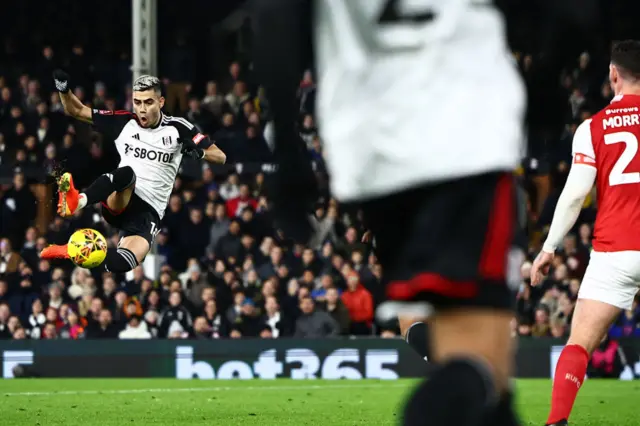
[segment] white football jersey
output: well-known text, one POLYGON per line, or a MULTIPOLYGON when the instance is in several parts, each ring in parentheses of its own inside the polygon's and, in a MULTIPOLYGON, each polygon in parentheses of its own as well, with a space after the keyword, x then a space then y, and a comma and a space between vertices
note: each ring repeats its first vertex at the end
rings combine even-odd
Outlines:
POLYGON ((317 112, 332 180, 332 191, 340 200, 360 200, 386 194, 421 184, 499 170, 512 170, 517 166, 523 152, 524 87, 507 46, 502 14, 487 0, 317 0, 314 25, 318 79, 317 112))
POLYGON ((110 111, 93 109, 92 120, 98 131, 114 141, 120 157, 119 167, 131 166, 136 176, 135 193, 157 211, 158 215, 162 220, 182 160, 181 145, 177 139, 181 138, 190 138, 198 143, 205 138, 193 125, 183 118, 171 117, 163 114, 159 124, 153 128, 145 128, 140 126, 135 115, 128 111, 110 111))

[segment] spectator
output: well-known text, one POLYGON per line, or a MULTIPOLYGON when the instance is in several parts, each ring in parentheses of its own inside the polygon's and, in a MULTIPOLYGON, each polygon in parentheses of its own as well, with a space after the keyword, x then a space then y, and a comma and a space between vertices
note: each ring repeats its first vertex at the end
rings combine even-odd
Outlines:
POLYGON ((65 285, 61 282, 53 282, 49 287, 49 297, 47 302, 48 307, 58 310, 64 301, 62 295, 62 291, 65 285))
POLYGON ((31 222, 35 219, 35 212, 36 200, 30 189, 26 185, 25 175, 19 171, 14 174, 13 185, 2 197, 2 205, 1 209, 2 215, 2 223, 0 226, 1 235, 10 235, 13 243, 18 247, 22 245, 22 240, 26 230, 31 222))
POLYGON ((65 339, 72 339, 76 340, 79 339, 84 338, 84 325, 80 322, 80 318, 73 310, 69 310, 67 316, 67 323, 61 328, 60 333, 60 338, 65 339))
POLYGON ((339 335, 349 335, 351 328, 351 318, 348 310, 340 298, 339 292, 334 286, 326 290, 325 307, 326 311, 336 322, 339 326, 339 335))
POLYGON ((311 297, 307 296, 300 301, 300 308, 302 315, 296 320, 295 327, 295 332, 294 336, 300 338, 314 338, 333 337, 338 335, 340 330, 338 324, 330 315, 325 312, 315 310, 315 305, 311 297))
POLYGON ((42 330, 46 322, 46 318, 43 312, 43 305, 40 299, 35 299, 32 304, 32 311, 28 318, 27 322, 28 334, 32 339, 39 339, 42 334, 42 330))
POLYGON ((112 323, 112 313, 107 309, 102 309, 99 314, 98 323, 94 322, 88 325, 86 331, 86 337, 89 339, 113 339, 118 338, 119 330, 117 326, 112 323))
MULTIPOLYGON (((324 274, 320 279, 320 287, 316 288, 311 292, 311 296, 315 302, 319 302, 321 303, 326 301, 326 295, 329 289, 335 288, 332 276, 328 274, 324 274)), ((341 291, 337 290, 340 295, 341 291)))
POLYGON ((10 312, 9 307, 6 303, 0 303, 0 339, 10 339, 11 337, 8 326, 8 321, 10 316, 10 312))
POLYGON ((196 339, 203 340, 209 339, 213 337, 211 327, 205 318, 201 316, 196 318, 194 322, 194 336, 196 339))
POLYGON ((0 279, 0 304, 4 303, 8 303, 9 299, 8 285, 7 281, 0 279))
POLYGON ((76 300, 82 296, 84 290, 87 286, 88 279, 90 278, 90 274, 89 270, 79 267, 75 267, 71 275, 71 284, 67 291, 69 296, 72 300, 76 300))
POLYGON ((520 291, 517 296, 517 315, 521 318, 525 318, 531 321, 533 320, 535 307, 532 296, 532 290, 530 284, 525 284, 520 291))
POLYGON ((103 309, 103 302, 100 298, 96 298, 90 297, 90 304, 89 309, 86 315, 87 328, 95 328, 99 326, 101 313, 103 309))
POLYGON ((203 108, 199 99, 195 97, 189 98, 188 106, 188 110, 185 117, 193 124, 195 125, 199 132, 207 134, 211 133, 214 129, 213 122, 214 124, 214 117, 208 108, 203 108))
POLYGON ((278 268, 282 265, 283 259, 283 255, 282 248, 278 246, 274 245, 270 250, 269 255, 269 261, 263 264, 257 271, 260 278, 264 280, 277 275, 278 268))
POLYGON ((304 117, 301 129, 300 130, 300 135, 303 140, 306 144, 308 149, 312 149, 312 144, 313 140, 317 134, 317 129, 314 122, 313 116, 307 113, 304 117))
POLYGON ((263 339, 270 339, 275 337, 273 333, 273 329, 267 324, 263 324, 263 325, 260 332, 259 337, 263 339))
POLYGON ((19 254, 12 250, 11 242, 6 238, 2 238, 4 239, 0 239, 0 274, 13 274, 17 272, 19 265, 21 261, 19 254))
POLYGON ((373 299, 369 291, 367 291, 361 283, 357 272, 352 271, 346 276, 347 285, 347 289, 342 296, 342 300, 349 312, 351 320, 351 333, 357 335, 363 335, 370 334, 374 314, 373 309, 373 299))
POLYGON ((270 327, 271 337, 275 338, 291 336, 292 332, 292 323, 281 310, 278 302, 276 296, 268 296, 265 301, 265 314, 262 322, 270 327))
POLYGON ((177 333, 188 335, 192 333, 192 320, 191 315, 187 309, 182 304, 182 296, 180 292, 176 291, 172 291, 169 297, 169 306, 163 310, 158 321, 158 336, 163 338, 171 335, 177 333))
POLYGON ((542 305, 536 309, 535 314, 535 322, 531 330, 531 335, 535 337, 545 337, 550 335, 549 310, 546 305, 542 305))
POLYGON ((47 340, 53 340, 58 339, 58 336, 56 324, 51 322, 47 322, 44 327, 43 333, 42 335, 42 339, 47 340))
POLYGON ((209 237, 209 245, 207 251, 214 252, 216 246, 221 238, 227 233, 229 228, 230 220, 226 215, 226 209, 224 204, 216 204, 215 209, 214 220, 211 226, 209 237))
POLYGON ((158 338, 158 323, 159 315, 157 311, 153 310, 148 310, 144 315, 144 321, 146 325, 148 330, 153 338, 158 338))
POLYGON ((626 358, 620 346, 615 340, 611 340, 608 336, 605 336, 600 345, 593 353, 588 366, 587 371, 588 377, 593 378, 607 378, 618 379, 624 368, 626 363, 626 358))
POLYGON ((227 321, 225 317, 220 314, 217 309, 217 302, 213 299, 206 302, 204 308, 204 318, 207 322, 210 328, 212 338, 221 338, 228 337, 229 331, 229 326, 227 321))
POLYGON ((128 322, 124 330, 120 331, 118 335, 118 339, 151 339, 152 337, 151 333, 148 331, 146 323, 140 319, 139 315, 131 315, 128 320, 128 322))
MULTIPOLYGON (((225 200, 230 200, 235 198, 240 195, 240 188, 238 184, 239 179, 237 174, 230 174, 226 181, 220 187, 220 196, 225 200)), ((227 213, 231 217, 235 216, 227 213)), ((228 213, 230 208, 227 208, 228 213)))
POLYGON ((207 223, 203 221, 203 211, 197 208, 192 208, 189 213, 189 220, 182 225, 180 232, 181 241, 180 248, 182 255, 188 258, 196 258, 201 256, 205 251, 205 249, 209 243, 209 237, 210 231, 207 223))
POLYGON ((242 252, 242 248, 240 230, 240 223, 236 220, 229 222, 228 233, 219 239, 215 249, 215 256, 219 259, 227 259, 231 257, 238 259, 242 252))
POLYGON ((231 92, 225 97, 226 102, 234 115, 238 115, 241 110, 243 104, 250 100, 250 95, 247 91, 246 84, 241 81, 236 81, 231 92))
POLYGON ((228 323, 233 325, 237 324, 242 313, 242 307, 246 299, 244 292, 237 292, 233 297, 233 305, 229 307, 226 313, 226 319, 228 323))
POLYGON ((216 81, 209 81, 206 86, 206 92, 205 96, 202 101, 202 106, 208 110, 214 117, 219 118, 222 116, 222 113, 226 103, 224 96, 218 93, 218 87, 216 81))
POLYGON ((242 184, 239 188, 239 195, 236 197, 227 200, 226 204, 227 206, 227 215, 232 218, 240 216, 245 208, 250 207, 255 211, 257 207, 257 200, 251 197, 248 185, 242 184))
POLYGON ((13 340, 24 340, 28 337, 24 328, 23 327, 19 327, 14 331, 13 336, 13 340))
POLYGON ((27 264, 33 268, 37 265, 39 260, 38 256, 38 252, 36 248, 36 244, 38 235, 35 227, 31 226, 26 231, 24 241, 22 248, 20 252, 20 256, 27 264))

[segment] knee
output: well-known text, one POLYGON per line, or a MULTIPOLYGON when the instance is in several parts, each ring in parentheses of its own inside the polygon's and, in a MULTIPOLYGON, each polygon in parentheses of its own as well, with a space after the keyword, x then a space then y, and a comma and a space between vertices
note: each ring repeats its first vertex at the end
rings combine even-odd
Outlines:
POLYGON ((581 335, 575 336, 572 334, 567 341, 566 346, 571 346, 569 345, 577 346, 585 350, 590 357, 592 354, 599 345, 601 340, 593 337, 589 338, 581 335))
POLYGON ((126 166, 116 170, 113 174, 113 183, 117 191, 121 191, 130 187, 134 185, 136 181, 136 176, 134 171, 130 166, 126 166))

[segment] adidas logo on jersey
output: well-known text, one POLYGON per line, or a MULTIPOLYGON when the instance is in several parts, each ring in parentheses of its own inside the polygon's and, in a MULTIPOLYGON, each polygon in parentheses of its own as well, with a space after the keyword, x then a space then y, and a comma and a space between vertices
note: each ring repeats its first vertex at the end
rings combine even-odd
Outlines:
POLYGON ((132 138, 137 139, 135 140, 140 140, 140 135, 137 133, 133 135, 132 138))

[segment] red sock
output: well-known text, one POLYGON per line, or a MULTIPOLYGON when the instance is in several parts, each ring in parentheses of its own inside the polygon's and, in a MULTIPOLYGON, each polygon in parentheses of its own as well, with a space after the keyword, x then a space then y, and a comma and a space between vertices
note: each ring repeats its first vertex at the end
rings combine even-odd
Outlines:
POLYGON ((568 419, 570 414, 579 390, 584 380, 589 360, 589 355, 584 347, 577 345, 567 345, 563 350, 558 361, 554 378, 552 394, 551 410, 548 419, 547 424, 552 424, 564 419, 568 419))

